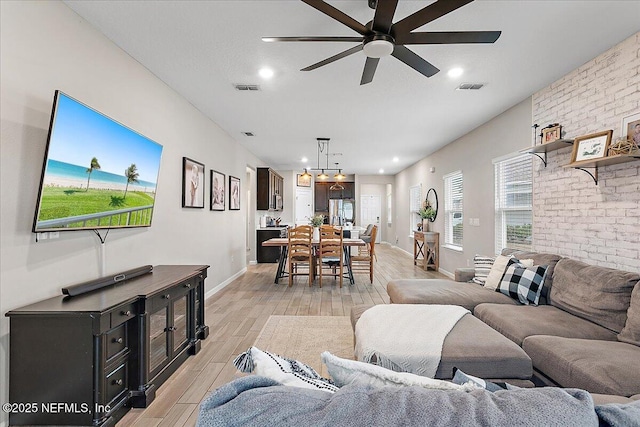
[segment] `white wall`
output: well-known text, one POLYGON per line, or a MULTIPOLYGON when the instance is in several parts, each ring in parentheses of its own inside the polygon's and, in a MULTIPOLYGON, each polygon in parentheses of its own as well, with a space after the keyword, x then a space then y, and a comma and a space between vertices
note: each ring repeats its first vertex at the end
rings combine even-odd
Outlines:
POLYGON ((395 227, 392 222, 391 227, 388 223, 387 208, 387 185, 390 184, 393 186, 395 182, 395 177, 388 175, 356 175, 355 179, 356 191, 356 224, 362 227, 368 226, 362 223, 360 212, 360 207, 361 195, 378 195, 381 199, 381 209, 380 228, 378 232, 382 241, 395 244, 395 227))
POLYGON ((494 254, 494 206, 493 159, 518 151, 530 145, 531 135, 531 98, 527 99, 462 137, 397 174, 395 182, 395 200, 394 225, 399 247, 413 254, 413 240, 410 236, 409 211, 409 188, 418 184, 422 185, 423 200, 429 187, 435 188, 439 199, 439 212, 431 230, 440 233, 440 244, 444 243, 444 205, 443 176, 451 172, 459 170, 463 171, 463 201, 464 229, 463 251, 459 252, 440 247, 440 268, 451 273, 457 268, 466 266, 468 261, 472 260, 475 254, 494 254), (480 227, 469 226, 468 218, 479 218, 480 227), (435 167, 435 173, 430 172, 430 167, 435 167))
MULTIPOLYGON (((116 272, 147 264, 210 264, 207 289, 213 288, 244 269, 246 261, 246 205, 239 211, 212 212, 208 210, 210 182, 206 183, 206 209, 181 209, 181 177, 182 157, 187 156, 223 173, 245 179, 247 166, 255 166, 261 162, 185 100, 60 2, 1 2, 0 7, 1 77, 0 134, 1 170, 0 257, 0 402, 8 402, 8 320, 3 314, 10 309, 60 294, 60 287, 99 277, 99 244, 91 231, 62 232, 59 239, 36 242, 31 230, 46 141, 54 90, 59 89, 164 145, 153 224, 149 229, 111 230, 106 243, 106 273, 116 272)), ((1 425, 7 422, 6 414, 2 412, 1 425)))
MULTIPOLYGON (((552 252, 593 264, 632 271, 640 271, 640 161, 603 167, 598 170, 598 185, 583 171, 563 168, 571 159, 572 147, 548 153, 548 166, 538 161, 534 166, 534 248, 539 251, 552 252)), ((610 129, 614 130, 612 143, 621 135, 622 118, 640 111, 640 32, 607 51, 533 95, 533 119, 543 127, 550 123, 561 123, 568 139, 610 129)))

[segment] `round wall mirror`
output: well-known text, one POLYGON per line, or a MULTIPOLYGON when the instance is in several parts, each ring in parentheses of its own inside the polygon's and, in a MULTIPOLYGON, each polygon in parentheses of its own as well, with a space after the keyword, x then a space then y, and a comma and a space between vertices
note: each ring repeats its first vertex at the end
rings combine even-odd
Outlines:
POLYGON ((427 205, 433 208, 435 212, 435 213, 434 217, 429 221, 434 222, 437 216, 438 210, 438 199, 436 191, 434 188, 430 188, 427 193, 425 201, 427 205))

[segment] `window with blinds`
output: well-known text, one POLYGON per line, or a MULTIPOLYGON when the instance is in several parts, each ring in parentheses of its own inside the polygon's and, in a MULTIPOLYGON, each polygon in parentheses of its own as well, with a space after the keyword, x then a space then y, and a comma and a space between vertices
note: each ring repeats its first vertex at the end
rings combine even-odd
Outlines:
POLYGON ((410 228, 409 231, 411 236, 413 236, 413 233, 419 221, 419 217, 418 213, 421 208, 421 202, 422 204, 421 195, 421 185, 416 185, 411 187, 410 188, 410 213, 409 224, 410 228))
POLYGON ((444 181, 444 208, 445 224, 444 243, 446 245, 461 249, 463 244, 463 226, 464 222, 463 213, 463 175, 461 171, 456 171, 443 177, 444 181))
POLYGON ((495 199, 495 251, 499 254, 504 247, 523 250, 530 250, 532 246, 532 157, 526 153, 494 161, 495 199))

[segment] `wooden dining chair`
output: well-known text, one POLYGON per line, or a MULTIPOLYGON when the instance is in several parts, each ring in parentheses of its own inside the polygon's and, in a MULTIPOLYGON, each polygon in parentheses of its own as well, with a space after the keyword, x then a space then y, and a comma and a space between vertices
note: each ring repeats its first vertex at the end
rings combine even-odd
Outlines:
POLYGON ((374 225, 371 232, 371 240, 364 246, 358 246, 358 255, 352 255, 351 258, 351 266, 350 264, 351 271, 355 273, 359 271, 362 272, 367 271, 369 272, 370 282, 373 283, 374 263, 374 258, 376 257, 375 250, 375 243, 377 235, 377 226, 374 225))
POLYGON ((289 282, 289 288, 293 283, 293 277, 299 275, 308 275, 309 279, 309 286, 312 286, 314 267, 312 240, 313 227, 307 225, 301 225, 288 230, 288 248, 289 282), (305 266, 308 268, 306 273, 302 272, 298 272, 298 266, 305 266))
POLYGON ((339 286, 342 287, 344 262, 343 261, 343 235, 341 227, 336 227, 329 225, 323 225, 320 230, 320 238, 318 250, 319 284, 322 288, 323 270, 328 267, 332 273, 328 276, 339 278, 339 286))

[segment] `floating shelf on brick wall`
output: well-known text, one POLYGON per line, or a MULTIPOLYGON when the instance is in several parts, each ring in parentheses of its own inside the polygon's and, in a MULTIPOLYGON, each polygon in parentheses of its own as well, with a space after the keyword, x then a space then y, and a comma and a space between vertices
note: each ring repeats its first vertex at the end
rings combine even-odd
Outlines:
POLYGON ((545 168, 547 165, 547 152, 554 151, 573 145, 574 141, 573 139, 560 139, 555 141, 534 146, 524 149, 519 151, 522 153, 526 153, 531 154, 539 158, 543 161, 545 168), (544 157, 539 154, 544 153, 544 157))
POLYGON ((572 168, 581 170, 589 174, 593 179, 596 185, 598 185, 598 169, 600 166, 604 166, 617 164, 640 160, 640 154, 620 154, 592 160, 585 160, 571 163, 563 167, 568 168, 572 168), (594 173, 591 173, 587 168, 595 168, 594 173))

